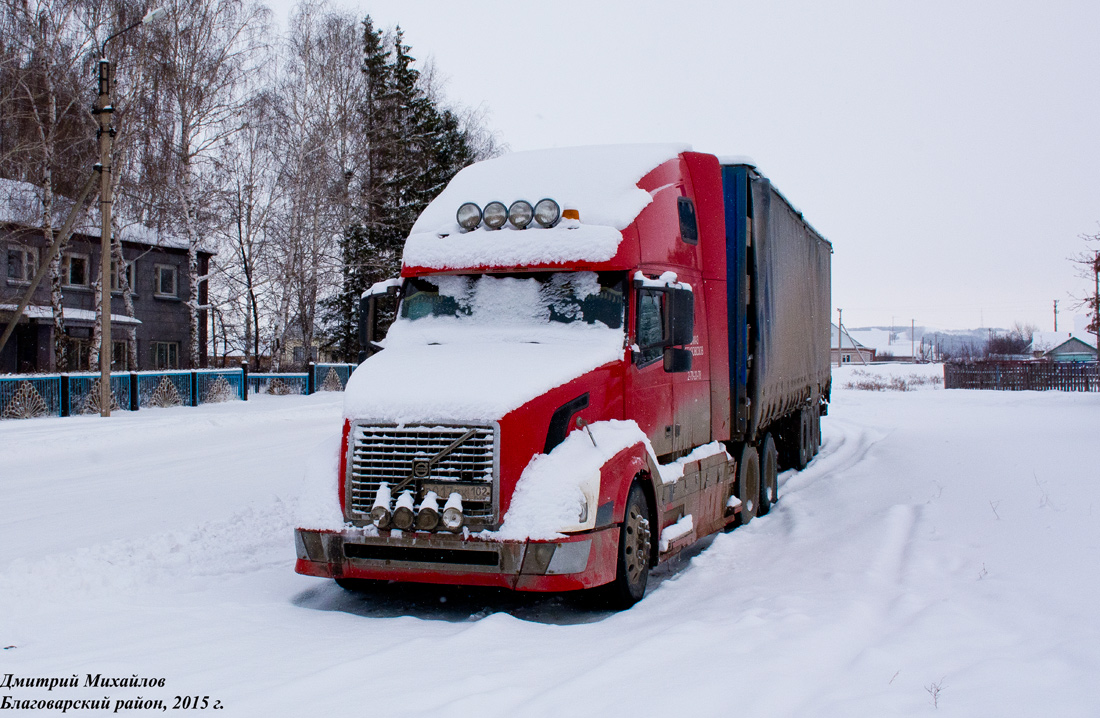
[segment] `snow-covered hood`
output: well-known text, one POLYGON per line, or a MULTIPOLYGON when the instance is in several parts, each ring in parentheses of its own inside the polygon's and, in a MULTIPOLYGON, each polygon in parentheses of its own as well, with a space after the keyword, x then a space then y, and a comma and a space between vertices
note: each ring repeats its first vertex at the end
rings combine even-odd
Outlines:
POLYGON ((605 364, 622 359, 621 332, 606 330, 594 333, 587 340, 546 343, 486 342, 423 344, 404 342, 389 346, 356 369, 346 386, 344 412, 346 418, 402 423, 448 422, 479 423, 494 421, 535 398, 605 364))

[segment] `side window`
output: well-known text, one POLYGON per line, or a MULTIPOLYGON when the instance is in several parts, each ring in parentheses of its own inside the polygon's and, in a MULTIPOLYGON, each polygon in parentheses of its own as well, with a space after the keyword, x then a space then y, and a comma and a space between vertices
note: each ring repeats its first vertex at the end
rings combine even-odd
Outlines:
POLYGON ((692 200, 686 197, 680 197, 678 200, 678 210, 681 239, 686 243, 694 245, 698 243, 698 229, 695 210, 692 200))
POLYGON ((666 325, 664 318, 665 312, 666 292, 648 289, 642 289, 638 291, 636 318, 636 335, 635 339, 640 351, 636 362, 640 367, 662 358, 665 341, 664 329, 666 325))

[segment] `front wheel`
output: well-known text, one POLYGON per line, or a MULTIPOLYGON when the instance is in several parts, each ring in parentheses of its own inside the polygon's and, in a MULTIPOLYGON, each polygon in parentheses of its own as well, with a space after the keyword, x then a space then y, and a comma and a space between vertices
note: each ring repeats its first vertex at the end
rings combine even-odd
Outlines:
POLYGON ((629 492, 623 524, 620 531, 616 579, 600 589, 602 603, 612 609, 621 610, 631 607, 643 597, 647 585, 652 550, 649 501, 641 485, 635 481, 629 492))

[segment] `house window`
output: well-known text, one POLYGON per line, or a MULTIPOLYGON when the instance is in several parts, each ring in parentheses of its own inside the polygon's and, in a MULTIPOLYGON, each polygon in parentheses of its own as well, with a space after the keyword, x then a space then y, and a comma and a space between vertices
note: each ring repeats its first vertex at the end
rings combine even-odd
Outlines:
MULTIPOLYGON (((133 293, 136 288, 134 282, 134 262, 125 263, 124 275, 128 286, 133 293)), ((122 290, 119 284, 119 276, 117 270, 116 263, 112 262, 111 283, 111 288, 114 293, 122 290)))
POLYGON ((85 338, 77 338, 69 337, 67 351, 68 359, 68 369, 72 371, 85 371, 89 369, 89 339, 85 338))
POLYGON ((66 253, 62 259, 62 267, 61 274, 63 283, 67 286, 85 287, 89 284, 88 256, 70 253, 66 253))
POLYGON ((179 342, 153 342, 152 345, 154 369, 176 369, 179 367, 178 360, 178 354, 179 342))
POLYGON ((129 366, 128 341, 114 341, 112 344, 112 361, 111 365, 113 371, 127 371, 132 368, 129 366))
POLYGON ((154 293, 159 296, 169 296, 174 297, 178 296, 177 287, 177 271, 176 267, 168 265, 155 265, 155 282, 154 293))
POLYGON ((9 245, 7 255, 7 275, 9 283, 29 283, 33 278, 38 268, 38 252, 36 247, 23 247, 15 245, 9 245))

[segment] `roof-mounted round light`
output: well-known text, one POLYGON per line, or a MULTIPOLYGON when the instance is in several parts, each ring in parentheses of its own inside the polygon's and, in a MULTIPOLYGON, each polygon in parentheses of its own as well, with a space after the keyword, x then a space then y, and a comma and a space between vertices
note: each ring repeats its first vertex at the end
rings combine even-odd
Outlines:
POLYGON ((456 216, 458 224, 466 231, 471 231, 477 227, 482 221, 482 212, 478 205, 472 202, 466 202, 459 207, 456 216))
POLYGON ((539 201, 534 208, 534 219, 541 227, 546 228, 554 226, 559 220, 561 216, 561 212, 560 207, 557 202, 552 199, 547 198, 539 201))
POLYGON ((508 218, 508 209, 502 202, 494 201, 487 204, 483 211, 483 220, 486 226, 490 229, 500 229, 506 222, 508 218))
POLYGON ((508 217, 511 224, 517 229, 524 229, 531 223, 533 216, 533 209, 530 203, 524 200, 517 200, 508 208, 508 217))

